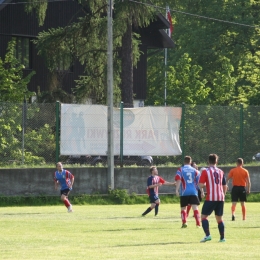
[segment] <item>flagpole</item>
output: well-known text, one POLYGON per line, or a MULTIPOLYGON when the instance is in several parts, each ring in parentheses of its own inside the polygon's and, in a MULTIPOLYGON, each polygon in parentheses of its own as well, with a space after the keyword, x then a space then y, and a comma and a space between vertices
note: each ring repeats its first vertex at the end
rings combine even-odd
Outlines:
MULTIPOLYGON (((164 51, 164 66, 165 64, 164 69, 165 70, 164 77, 164 82, 165 80, 164 85, 164 105, 167 106, 167 48, 165 48, 164 51)), ((166 20, 168 17, 168 13, 169 7, 170 6, 166 5, 166 20)), ((166 29, 167 34, 169 34, 168 29, 166 29)))
POLYGON ((164 91, 164 95, 165 107, 167 104, 167 100, 166 102, 167 96, 167 48, 165 48, 164 51, 165 56, 164 61, 165 65, 164 63, 165 67, 165 71, 164 75, 165 73, 164 77, 165 81, 164 91))

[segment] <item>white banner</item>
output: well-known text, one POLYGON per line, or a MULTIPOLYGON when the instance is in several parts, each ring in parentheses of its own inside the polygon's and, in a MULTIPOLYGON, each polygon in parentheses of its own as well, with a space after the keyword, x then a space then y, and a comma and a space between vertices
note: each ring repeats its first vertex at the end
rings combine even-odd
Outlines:
MULTIPOLYGON (((181 155, 181 150, 179 140, 179 131, 182 109, 179 107, 144 107, 140 108, 130 108, 124 109, 123 116, 123 155, 139 155, 166 156, 181 155)), ((61 104, 61 118, 60 149, 61 155, 107 155, 107 107, 100 105, 87 105, 61 104)), ((120 155, 120 109, 114 108, 114 155, 120 155)))

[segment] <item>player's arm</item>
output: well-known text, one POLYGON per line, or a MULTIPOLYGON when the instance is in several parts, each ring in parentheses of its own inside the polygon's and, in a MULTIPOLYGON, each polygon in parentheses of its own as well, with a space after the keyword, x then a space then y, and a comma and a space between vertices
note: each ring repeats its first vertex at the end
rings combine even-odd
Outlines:
POLYGON ((165 181, 163 184, 163 185, 170 186, 175 186, 176 184, 176 182, 169 182, 165 181))
POLYGON ((247 193, 250 193, 251 191, 251 183, 249 175, 248 176, 246 180, 246 187, 247 193))
POLYGON ((223 177, 222 182, 223 192, 225 196, 226 194, 226 193, 228 189, 227 183, 224 175, 223 177))
POLYGON ((71 174, 71 178, 70 176, 71 182, 71 188, 73 186, 74 182, 74 175, 71 174))
POLYGON ((158 182, 160 183, 149 185, 148 188, 153 188, 158 187, 162 185, 162 183, 158 182))
POLYGON ((179 178, 176 182, 176 193, 175 191, 177 197, 178 195, 179 197, 179 192, 181 181, 179 178))
POLYGON ((54 180, 54 187, 56 191, 58 188, 59 182, 55 177, 54 180))

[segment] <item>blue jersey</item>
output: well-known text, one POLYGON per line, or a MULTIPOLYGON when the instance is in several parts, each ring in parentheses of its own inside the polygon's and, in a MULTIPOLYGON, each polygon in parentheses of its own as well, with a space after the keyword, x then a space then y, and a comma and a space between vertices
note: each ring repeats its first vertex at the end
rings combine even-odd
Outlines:
POLYGON ((185 196, 194 195, 198 196, 197 184, 198 182, 197 178, 199 174, 199 171, 189 165, 184 165, 178 169, 176 174, 175 177, 175 181, 181 180, 180 191, 180 196, 185 196))
POLYGON ((60 190, 63 190, 68 189, 72 190, 71 185, 71 181, 73 177, 74 179, 74 176, 68 171, 63 169, 61 173, 58 171, 55 172, 54 177, 54 181, 59 182, 60 186, 60 190))

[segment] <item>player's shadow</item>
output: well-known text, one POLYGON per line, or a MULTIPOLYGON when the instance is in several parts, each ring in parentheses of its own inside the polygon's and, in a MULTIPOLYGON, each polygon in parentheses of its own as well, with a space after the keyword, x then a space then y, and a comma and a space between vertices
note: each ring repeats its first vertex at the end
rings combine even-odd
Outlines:
POLYGON ((124 244, 120 245, 121 244, 113 246, 114 247, 129 247, 133 246, 131 247, 142 246, 151 246, 166 245, 181 244, 179 245, 184 244, 195 244, 195 241, 194 243, 190 242, 182 242, 172 241, 174 242, 160 243, 152 243, 148 244, 150 243, 146 244, 148 243, 140 244, 141 243, 137 244, 129 245, 130 244, 122 245, 124 244))

